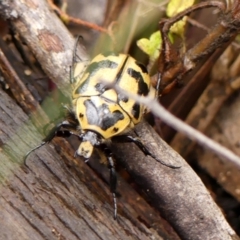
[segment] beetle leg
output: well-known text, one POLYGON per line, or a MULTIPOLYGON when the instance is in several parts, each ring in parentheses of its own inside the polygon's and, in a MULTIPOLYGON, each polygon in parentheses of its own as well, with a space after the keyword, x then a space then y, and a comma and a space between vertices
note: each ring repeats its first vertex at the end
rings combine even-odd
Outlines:
POLYGON ((115 136, 111 139, 114 141, 121 142, 133 142, 145 155, 149 155, 154 158, 156 157, 145 147, 145 146, 141 141, 139 138, 134 137, 130 135, 118 135, 120 136, 115 136))
POLYGON ((169 164, 165 162, 160 159, 159 159, 150 152, 141 141, 139 138, 131 136, 132 135, 118 135, 120 136, 115 136, 111 139, 114 141, 114 140, 118 142, 131 142, 135 143, 138 148, 146 155, 148 155, 155 159, 155 160, 159 162, 163 165, 174 169, 182 167, 180 166, 175 166, 171 164, 169 164))
POLYGON ((117 177, 115 169, 114 162, 112 156, 112 151, 108 148, 106 144, 101 144, 100 146, 107 158, 110 172, 110 189, 113 197, 114 211, 114 218, 116 221, 117 217, 117 200, 116 195, 117 181, 117 177))
POLYGON ((68 121, 64 121, 60 123, 53 128, 46 137, 42 140, 41 144, 36 147, 32 149, 28 152, 27 153, 24 158, 24 164, 27 168, 27 166, 26 162, 29 155, 34 151, 45 145, 45 144, 50 142, 53 138, 57 136, 60 137, 68 137, 72 135, 73 133, 71 131, 67 130, 67 128, 73 128, 73 127, 68 121), (66 128, 66 129, 60 130, 62 128, 66 128))

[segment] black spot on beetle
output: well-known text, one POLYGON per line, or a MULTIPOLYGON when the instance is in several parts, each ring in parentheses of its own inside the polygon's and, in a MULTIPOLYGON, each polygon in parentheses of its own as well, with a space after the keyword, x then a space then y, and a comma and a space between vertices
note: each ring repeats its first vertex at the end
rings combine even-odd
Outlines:
POLYGON ((121 111, 117 110, 109 114, 107 115, 109 116, 104 116, 104 117, 101 122, 102 122, 101 127, 104 130, 106 130, 111 127, 115 125, 119 120, 123 120, 124 118, 124 116, 121 111))
POLYGON ((143 78, 140 72, 133 70, 135 69, 129 68, 128 67, 127 72, 128 74, 138 82, 138 92, 136 92, 140 95, 142 95, 146 96, 148 94, 149 90, 148 85, 145 83, 143 78))
POLYGON ((111 69, 117 68, 118 64, 112 61, 108 60, 105 60, 97 62, 92 62, 87 68, 84 74, 84 75, 88 73, 89 73, 88 76, 82 83, 75 91, 75 94, 80 94, 86 91, 89 85, 89 83, 91 79, 98 71, 102 71, 102 70, 110 68, 111 69))
POLYGON ((96 106, 94 102, 89 99, 88 98, 85 102, 84 100, 84 104, 86 108, 86 114, 88 122, 91 125, 95 125, 99 127, 103 130, 107 130, 109 128, 113 126, 119 121, 124 119, 124 116, 122 112, 118 110, 116 110, 112 112, 109 109, 108 105, 106 104, 105 103, 100 106, 96 106))
POLYGON ((114 132, 118 132, 119 128, 114 127, 113 130, 114 132))
POLYGON ((81 118, 85 117, 84 116, 84 114, 80 113, 79 116, 81 118))
POLYGON ((140 115, 140 105, 136 103, 133 105, 132 113, 135 119, 139 119, 140 115))
POLYGON ((148 71, 145 65, 137 61, 135 61, 135 64, 140 67, 143 73, 147 73, 148 75, 148 71))
POLYGON ((93 76, 94 76, 97 71, 100 70, 105 69, 103 68, 108 68, 112 69, 117 67, 118 65, 118 64, 112 61, 108 60, 104 60, 97 62, 93 62, 87 67, 86 72, 90 73, 92 77, 93 76))

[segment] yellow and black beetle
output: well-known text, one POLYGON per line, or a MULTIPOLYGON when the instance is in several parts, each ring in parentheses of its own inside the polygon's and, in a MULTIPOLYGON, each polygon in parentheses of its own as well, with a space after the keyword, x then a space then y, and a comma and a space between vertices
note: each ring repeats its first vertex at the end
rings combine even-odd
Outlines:
POLYGON ((78 149, 77 154, 86 158, 87 159, 91 156, 95 143, 100 136, 100 140, 109 139, 115 136, 121 135, 127 132, 141 121, 143 115, 146 109, 144 105, 139 104, 135 101, 117 92, 111 88, 107 88, 106 85, 111 84, 117 85, 126 91, 135 93, 139 95, 147 96, 153 90, 150 83, 150 78, 145 67, 130 56, 123 54, 115 55, 115 54, 104 56, 106 55, 98 54, 91 62, 83 75, 79 78, 80 73, 74 71, 73 81, 76 83, 74 87, 72 96, 73 102, 73 110, 84 135, 83 140, 78 149), (104 79, 104 83, 100 81, 104 79))
MULTIPOLYGON (((75 47, 71 72, 70 80, 73 87, 72 98, 72 106, 66 107, 68 111, 66 119, 54 127, 40 145, 28 152, 25 157, 25 161, 29 154, 33 151, 50 142, 55 136, 62 137, 67 137, 74 135, 78 137, 81 142, 79 147, 75 154, 84 157, 86 161, 91 157, 94 147, 101 148, 107 157, 110 171, 110 186, 114 202, 114 219, 117 215, 116 192, 116 186, 117 182, 112 153, 105 141, 109 139, 122 142, 133 142, 143 151, 145 155, 149 155, 156 159, 147 149, 139 139, 129 135, 124 135, 132 128, 141 121, 146 109, 144 105, 138 103, 134 100, 127 97, 111 88, 108 88, 106 84, 115 84, 125 91, 133 93, 142 96, 147 96, 151 95, 154 97, 155 92, 151 85, 150 79, 146 67, 128 55, 122 54, 110 54, 106 55, 100 54, 95 57, 90 63, 83 74, 79 66, 76 62, 76 47, 75 47)), ((76 46, 79 43, 77 39, 76 46)))

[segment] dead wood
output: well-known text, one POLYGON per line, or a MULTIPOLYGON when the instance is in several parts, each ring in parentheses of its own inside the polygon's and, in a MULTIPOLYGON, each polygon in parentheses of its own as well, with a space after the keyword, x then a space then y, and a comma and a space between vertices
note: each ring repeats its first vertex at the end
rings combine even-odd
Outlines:
MULTIPOLYGON (((219 59, 212 70, 211 78, 211 82, 205 90, 186 120, 187 123, 202 132, 204 132, 209 136, 227 147, 239 155, 238 142, 239 124, 238 97, 233 97, 233 101, 226 101, 239 87, 239 67, 236 68, 239 64, 238 52, 234 46, 229 46, 224 53, 219 59)), ((228 192, 235 197, 239 202, 239 167, 235 164, 233 164, 228 161, 224 161, 213 154, 203 150, 203 152, 198 150, 194 158, 199 159, 198 163, 228 192)), ((185 158, 189 159, 189 155, 193 155, 196 150, 196 144, 190 140, 185 138, 182 134, 177 134, 171 144, 171 146, 185 158)))
POLYGON ((27 162, 28 169, 23 164, 23 157, 30 148, 38 143, 41 137, 35 128, 28 122, 28 118, 12 99, 0 90, 1 99, 0 108, 1 141, 0 166, 1 193, 0 198, 1 204, 0 239, 106 239, 147 239, 151 238, 160 239, 165 236, 172 236, 172 239, 178 239, 176 235, 166 232, 162 226, 163 222, 149 205, 131 188, 120 181, 122 197, 119 206, 121 210, 117 222, 113 218, 113 208, 109 189, 89 167, 80 159, 72 160, 74 152, 64 140, 55 139, 54 143, 58 148, 59 154, 49 147, 44 147, 31 156, 27 162), (155 230, 147 227, 155 225, 155 230), (131 205, 132 201, 141 203, 131 205), (130 197, 129 203, 124 201, 130 197))

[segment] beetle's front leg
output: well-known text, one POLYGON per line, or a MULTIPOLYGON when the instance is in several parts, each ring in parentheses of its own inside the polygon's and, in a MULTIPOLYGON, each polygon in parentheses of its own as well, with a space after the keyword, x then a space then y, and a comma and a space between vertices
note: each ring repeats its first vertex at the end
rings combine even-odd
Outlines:
POLYGON ((45 145, 45 144, 50 142, 53 138, 57 136, 60 137, 68 137, 72 135, 73 133, 69 130, 67 129, 71 129, 74 127, 69 122, 65 120, 54 127, 49 133, 42 141, 41 144, 36 147, 32 149, 28 152, 27 153, 24 158, 24 164, 27 168, 27 166, 26 162, 29 155, 34 151, 45 145), (62 127, 62 131, 61 129, 62 127))
POLYGON ((112 156, 112 152, 108 147, 106 144, 101 144, 99 147, 102 149, 105 154, 107 158, 110 172, 110 189, 113 197, 114 209, 114 217, 115 221, 117 217, 117 200, 116 195, 117 181, 117 177, 115 169, 114 162, 112 156))

